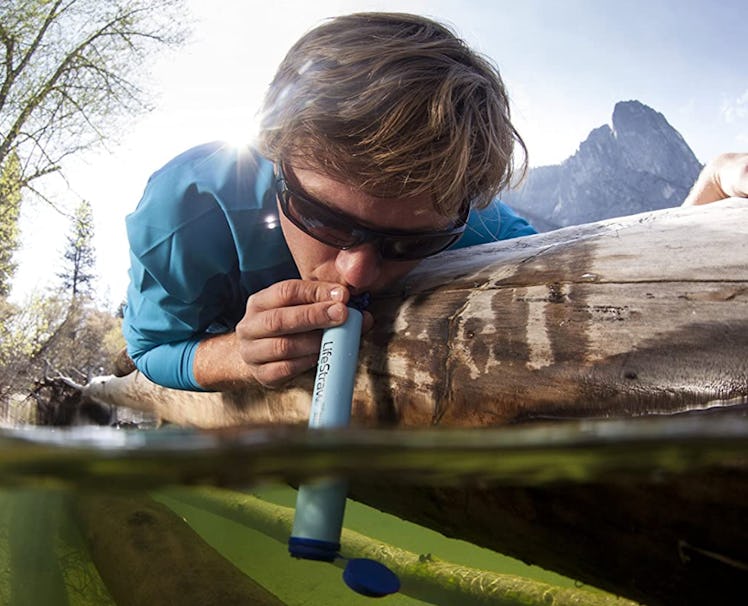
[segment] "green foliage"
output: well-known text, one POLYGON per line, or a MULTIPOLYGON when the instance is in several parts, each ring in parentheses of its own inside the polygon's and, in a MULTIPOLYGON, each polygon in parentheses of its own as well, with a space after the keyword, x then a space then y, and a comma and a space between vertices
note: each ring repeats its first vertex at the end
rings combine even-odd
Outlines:
POLYGON ((125 345, 121 330, 121 321, 109 313, 87 305, 79 308, 72 314, 68 322, 67 330, 48 357, 51 367, 64 375, 72 377, 79 382, 86 382, 94 376, 108 373, 111 363, 115 356, 125 345))
POLYGON ((122 0, 117 2, 96 0, 1 0, 0 5, 0 166, 13 153, 20 159, 22 188, 42 176, 61 171, 62 160, 88 148, 122 129, 121 119, 140 113, 147 108, 143 84, 148 61, 157 49, 180 44, 184 36, 184 0, 122 0))
POLYGON ((17 154, 11 152, 0 166, 0 297, 7 297, 10 291, 12 278, 17 265, 13 262, 13 255, 19 244, 19 228, 18 223, 21 199, 21 168, 17 154))
POLYGON ((62 281, 63 288, 70 293, 72 300, 76 300, 82 296, 90 299, 93 295, 93 285, 95 277, 95 251, 93 243, 94 229, 93 215, 90 203, 83 200, 76 209, 66 242, 66 248, 63 256, 65 263, 63 270, 57 275, 62 281))
POLYGON ((58 298, 32 296, 24 305, 14 306, 4 300, 0 306, 0 366, 7 366, 15 359, 32 358, 39 353, 47 342, 51 339, 65 319, 66 304, 58 298))
POLYGON ((58 299, 33 296, 21 306, 13 306, 5 300, 0 300, 0 399, 6 410, 6 420, 17 422, 29 419, 26 403, 19 399, 30 394, 36 381, 45 375, 44 358, 45 351, 54 343, 56 336, 64 322, 66 305, 58 299), (19 410, 9 410, 10 406, 19 410))

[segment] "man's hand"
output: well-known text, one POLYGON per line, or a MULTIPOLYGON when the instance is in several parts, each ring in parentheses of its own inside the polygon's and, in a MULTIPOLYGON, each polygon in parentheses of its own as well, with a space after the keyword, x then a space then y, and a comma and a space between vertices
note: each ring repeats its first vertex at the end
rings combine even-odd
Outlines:
MULTIPOLYGON (((291 280, 277 283, 252 295, 247 301, 245 315, 233 332, 206 337, 198 344, 193 366, 195 378, 203 388, 211 390, 232 390, 258 384, 268 387, 276 387, 313 367, 317 362, 323 329, 341 324, 347 319, 348 309, 346 304, 350 297, 347 288, 339 284, 315 281, 291 280)), ((363 331, 369 330, 374 323, 370 313, 364 312, 363 331)))
MULTIPOLYGON (((245 315, 236 328, 237 346, 241 357, 251 374, 258 383, 267 387, 275 387, 308 370, 316 364, 320 350, 322 329, 343 324, 347 317, 348 309, 345 305, 349 298, 349 291, 339 284, 315 281, 289 280, 277 283, 252 295, 247 302, 245 315)), ((370 314, 364 314, 364 329, 370 328, 373 320, 370 314)))
POLYGON ((701 205, 732 197, 748 197, 748 153, 725 153, 716 157, 705 166, 685 201, 682 206, 701 205))

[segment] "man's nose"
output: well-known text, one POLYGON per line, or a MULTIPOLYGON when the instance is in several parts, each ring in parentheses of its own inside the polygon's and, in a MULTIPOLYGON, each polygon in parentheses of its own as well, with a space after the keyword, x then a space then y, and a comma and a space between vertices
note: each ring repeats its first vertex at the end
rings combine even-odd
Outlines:
POLYGON ((364 290, 376 282, 380 274, 382 260, 377 248, 374 243, 366 243, 347 250, 340 250, 336 258, 336 268, 341 278, 343 283, 357 290, 364 290))

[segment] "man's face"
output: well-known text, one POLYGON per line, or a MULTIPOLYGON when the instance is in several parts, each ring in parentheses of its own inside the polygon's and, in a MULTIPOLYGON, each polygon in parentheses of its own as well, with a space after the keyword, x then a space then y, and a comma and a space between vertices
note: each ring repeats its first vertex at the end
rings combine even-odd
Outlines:
MULTIPOLYGON (((374 230, 395 231, 412 230, 418 232, 438 231, 449 227, 455 222, 437 213, 434 209, 431 197, 427 194, 405 198, 377 198, 364 193, 352 186, 336 181, 317 171, 286 164, 287 177, 292 181, 295 189, 335 210, 355 219, 363 225, 374 230)), ((281 227, 302 279, 339 283, 349 288, 352 294, 379 290, 396 281, 415 267, 421 261, 417 260, 402 261, 383 259, 375 243, 369 242, 343 250, 325 244, 312 237, 291 222, 279 208, 281 227)))

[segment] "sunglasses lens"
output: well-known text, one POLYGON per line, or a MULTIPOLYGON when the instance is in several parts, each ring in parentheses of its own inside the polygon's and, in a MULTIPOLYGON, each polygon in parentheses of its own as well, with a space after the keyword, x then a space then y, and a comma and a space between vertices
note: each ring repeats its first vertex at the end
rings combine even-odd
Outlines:
POLYGON ((340 248, 346 248, 356 245, 359 241, 348 222, 323 206, 312 203, 299 196, 288 194, 287 199, 287 215, 297 226, 313 237, 329 245, 340 248))
POLYGON ((446 249, 460 237, 461 233, 456 234, 437 234, 409 237, 397 238, 393 237, 389 238, 385 238, 381 240, 381 253, 383 258, 394 260, 412 260, 425 258, 436 254, 446 249))

